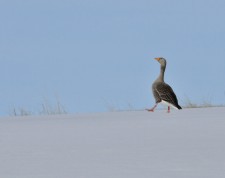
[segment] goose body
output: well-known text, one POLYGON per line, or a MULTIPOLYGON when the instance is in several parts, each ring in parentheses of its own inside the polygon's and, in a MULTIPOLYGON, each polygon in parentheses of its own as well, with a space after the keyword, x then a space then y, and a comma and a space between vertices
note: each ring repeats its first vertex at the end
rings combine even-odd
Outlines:
POLYGON ((173 90, 168 84, 164 82, 164 74, 166 67, 166 60, 163 58, 155 58, 160 64, 161 65, 160 72, 159 76, 152 85, 152 90, 154 98, 156 103, 154 107, 150 109, 147 110, 153 112, 155 108, 156 108, 158 103, 162 103, 167 105, 168 107, 168 112, 170 112, 170 107, 172 107, 176 109, 182 109, 178 102, 177 98, 173 90))

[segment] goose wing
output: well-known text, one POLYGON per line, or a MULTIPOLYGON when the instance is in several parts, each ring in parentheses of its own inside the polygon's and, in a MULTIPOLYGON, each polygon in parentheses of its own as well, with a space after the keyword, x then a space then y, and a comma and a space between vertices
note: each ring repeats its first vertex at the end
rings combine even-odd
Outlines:
POLYGON ((161 99, 162 100, 163 100, 173 105, 179 109, 181 109, 181 107, 179 106, 177 98, 172 88, 167 84, 163 82, 161 82, 157 84, 156 87, 157 88, 155 88, 161 99))

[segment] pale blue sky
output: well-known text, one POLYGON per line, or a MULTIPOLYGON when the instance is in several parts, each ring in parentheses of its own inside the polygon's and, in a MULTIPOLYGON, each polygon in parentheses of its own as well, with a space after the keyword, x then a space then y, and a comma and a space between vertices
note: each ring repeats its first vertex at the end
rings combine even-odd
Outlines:
POLYGON ((1 83, 0 96, 0 115, 7 115, 14 108, 22 107, 35 112, 39 111, 44 98, 54 103, 56 94, 69 113, 86 112, 96 112, 107 111, 110 105, 122 109, 127 109, 129 104, 139 110, 153 105, 154 101, 151 91, 151 85, 159 73, 159 64, 152 58, 162 56, 166 58, 168 64, 165 79, 173 88, 177 95, 181 105, 189 98, 195 102, 210 101, 215 104, 225 104, 225 25, 224 21, 225 13, 225 0, 219 0, 109 0, 12 0, 0 0, 0 79, 1 83))

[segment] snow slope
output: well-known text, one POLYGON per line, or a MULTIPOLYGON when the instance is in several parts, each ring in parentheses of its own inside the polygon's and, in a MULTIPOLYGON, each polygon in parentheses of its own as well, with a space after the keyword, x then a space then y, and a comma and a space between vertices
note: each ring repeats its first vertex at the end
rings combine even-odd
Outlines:
POLYGON ((40 117, 26 117, 0 118, 0 178, 225 178, 225 108, 220 108, 186 109, 179 111, 174 110, 169 114, 161 110, 151 113, 143 111, 121 112, 75 115, 40 117))

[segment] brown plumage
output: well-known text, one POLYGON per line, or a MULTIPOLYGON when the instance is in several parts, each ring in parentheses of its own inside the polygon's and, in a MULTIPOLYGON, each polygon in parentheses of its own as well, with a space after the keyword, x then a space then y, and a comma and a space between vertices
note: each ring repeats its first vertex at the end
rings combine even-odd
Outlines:
POLYGON ((151 111, 153 112, 155 108, 156 108, 158 103, 163 103, 168 105, 168 112, 170 112, 170 106, 177 109, 182 109, 181 106, 179 106, 177 98, 173 90, 169 85, 164 82, 164 74, 166 67, 166 60, 163 58, 155 58, 161 65, 160 75, 159 76, 152 85, 152 90, 156 103, 156 104, 153 108, 149 109, 146 110, 151 111))

